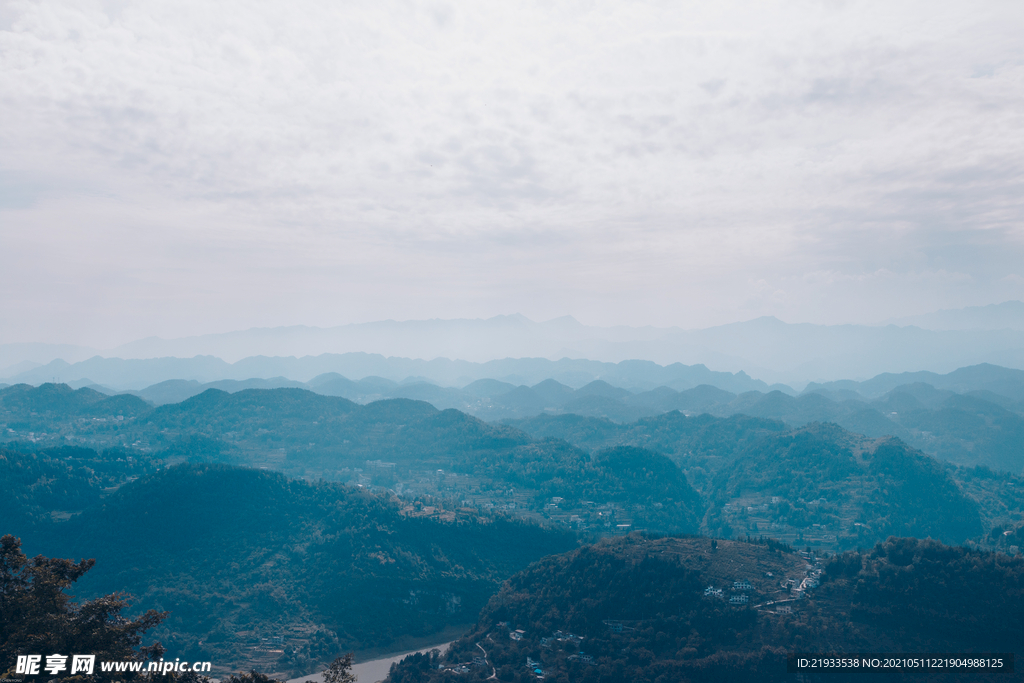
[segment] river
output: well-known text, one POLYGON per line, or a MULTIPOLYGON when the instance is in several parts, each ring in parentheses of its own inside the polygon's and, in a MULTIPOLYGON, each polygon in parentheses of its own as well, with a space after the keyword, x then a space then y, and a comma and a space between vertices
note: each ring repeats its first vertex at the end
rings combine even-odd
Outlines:
MULTIPOLYGON (((389 673, 391 664, 399 661, 407 656, 421 652, 426 653, 435 648, 444 652, 450 644, 451 641, 429 646, 419 649, 392 655, 382 658, 354 664, 352 670, 356 677, 357 683, 377 683, 385 678, 389 673)), ((286 683, 322 683, 322 674, 318 673, 290 680, 286 683)))

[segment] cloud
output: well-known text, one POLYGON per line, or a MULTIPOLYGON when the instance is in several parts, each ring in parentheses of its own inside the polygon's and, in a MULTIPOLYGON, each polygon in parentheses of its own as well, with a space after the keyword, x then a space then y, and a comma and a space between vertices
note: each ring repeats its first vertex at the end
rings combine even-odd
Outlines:
POLYGON ((1024 296, 1013 275, 1023 254, 1024 50, 1018 37, 1024 11, 1013 2, 969 7, 959 3, 589 3, 489 5, 380 2, 274 4, 174 2, 116 3, 45 1, 9 4, 0 15, 0 234, 6 242, 0 265, 9 275, 0 312, 31 338, 62 333, 46 312, 59 310, 80 329, 115 337, 200 332, 257 324, 328 324, 393 317, 486 316, 517 311, 539 319, 570 313, 590 323, 714 324, 757 313, 819 322, 866 321, 948 307, 948 297, 976 304, 1024 296), (964 272, 965 279, 933 291, 916 273, 964 272), (863 284, 882 268, 902 282, 899 295, 863 284), (835 273, 852 307, 831 305, 838 284, 821 285, 812 274, 835 273), (47 283, 75 281, 75 295, 47 283))

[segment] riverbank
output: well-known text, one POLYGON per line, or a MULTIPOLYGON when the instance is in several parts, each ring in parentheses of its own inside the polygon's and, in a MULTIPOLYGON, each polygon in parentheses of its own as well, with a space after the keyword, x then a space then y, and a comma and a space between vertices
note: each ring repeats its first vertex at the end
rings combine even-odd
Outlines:
MULTIPOLYGON (((435 648, 444 652, 452 641, 447 641, 403 652, 390 654, 380 658, 354 664, 352 670, 356 678, 357 683, 378 683, 388 676, 391 665, 410 655, 422 652, 428 652, 435 648)), ((322 673, 317 673, 294 679, 290 679, 287 683, 323 683, 322 673)))

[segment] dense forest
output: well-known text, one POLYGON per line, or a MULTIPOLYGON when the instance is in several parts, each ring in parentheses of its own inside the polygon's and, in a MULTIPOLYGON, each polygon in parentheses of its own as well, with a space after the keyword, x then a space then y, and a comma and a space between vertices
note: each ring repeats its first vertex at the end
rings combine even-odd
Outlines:
POLYGON ((838 550, 870 545, 891 535, 929 536, 957 544, 969 539, 991 548, 996 537, 987 535, 993 528, 1014 529, 1024 521, 1024 478, 982 466, 956 467, 924 455, 895 438, 870 439, 830 424, 815 424, 788 430, 782 423, 742 416, 718 418, 707 414, 690 418, 676 412, 621 425, 603 419, 574 416, 545 416, 514 423, 538 438, 562 439, 588 450, 628 445, 641 446, 666 454, 683 469, 689 483, 703 493, 706 509, 701 532, 723 536, 768 534, 804 545, 810 539, 838 550))
MULTIPOLYGON (((591 454, 560 441, 548 440, 503 451, 475 454, 452 463, 454 469, 530 488, 540 503, 559 498, 561 507, 575 508, 596 501, 618 503, 632 509, 634 525, 668 531, 697 532, 704 509, 699 494, 688 484, 682 471, 666 456, 638 447, 620 447, 602 450, 591 454)), ((589 509, 582 514, 592 522, 596 521, 589 509)))
MULTIPOLYGON (((454 409, 489 422, 504 420, 537 437, 550 427, 545 418, 561 416, 592 418, 620 425, 677 411, 685 415, 745 416, 779 421, 791 429, 815 422, 833 422, 852 432, 872 437, 895 436, 921 451, 961 466, 980 466, 1020 475, 1024 469, 1024 386, 1020 372, 989 365, 962 369, 946 377, 910 374, 905 379, 880 377, 871 382, 810 385, 798 397, 782 391, 747 391, 737 394, 707 384, 678 390, 665 385, 636 393, 599 379, 575 389, 550 379, 529 387, 491 379, 479 380, 463 388, 441 387, 421 381, 400 383, 373 376, 355 382, 331 372, 304 383, 282 379, 214 382, 202 393, 197 382, 170 381, 138 393, 162 404, 180 404, 179 418, 197 405, 221 405, 216 401, 188 403, 194 397, 210 391, 240 393, 256 388, 284 387, 329 399, 313 406, 309 400, 294 416, 307 415, 328 406, 331 412, 344 411, 344 401, 366 404, 388 399, 410 399, 429 403, 439 409, 454 409), (175 395, 173 387, 188 389, 175 395), (925 383, 924 378, 947 389, 925 383)), ((5 438, 39 437, 42 432, 53 437, 52 417, 76 415, 81 429, 81 417, 102 419, 106 416, 138 417, 154 412, 152 404, 131 394, 108 396, 92 389, 61 390, 58 385, 0 387, 0 421, 6 420, 5 438)), ((278 445, 322 450, 331 429, 302 429, 301 421, 289 424, 288 432, 298 437, 278 445)), ((155 414, 171 434, 180 423, 171 412, 155 414)), ((81 445, 113 445, 109 431, 104 438, 81 445)), ((564 432, 547 434, 581 444, 564 432)))
MULTIPOLYGON (((1012 652, 1020 648, 1024 616, 1024 559, 948 546, 936 542, 894 537, 865 552, 848 552, 825 560, 772 542, 743 542, 695 538, 661 538, 635 534, 544 559, 510 579, 485 607, 476 626, 441 656, 409 658, 392 668, 391 683, 468 680, 535 681, 540 671, 548 681, 792 681, 787 669, 787 652, 1012 652)), ((970 674, 970 680, 1021 680, 1021 674, 970 674)), ((928 680, 964 680, 964 673, 928 676, 928 680)), ((831 673, 819 680, 847 680, 831 673)))
MULTIPOLYGON (((837 550, 873 544, 891 535, 912 535, 998 547, 993 528, 1012 529, 1024 522, 1024 478, 982 466, 956 467, 925 456, 892 437, 867 438, 832 425, 814 423, 794 430, 781 421, 749 416, 688 416, 676 411, 622 425, 603 419, 573 415, 544 416, 510 425, 488 423, 456 410, 439 410, 424 402, 393 398, 364 405, 299 389, 207 391, 180 403, 151 408, 133 396, 106 397, 98 392, 55 385, 27 388, 22 385, 0 392, 4 410, 49 431, 44 438, 19 442, 16 449, 54 460, 52 444, 89 444, 106 454, 92 460, 112 463, 94 468, 85 456, 67 450, 65 465, 44 476, 23 462, 12 483, 32 476, 31 490, 6 503, 12 514, 65 515, 82 505, 86 478, 94 495, 157 467, 180 462, 217 462, 279 471, 293 477, 380 487, 407 497, 436 497, 487 510, 504 509, 524 518, 600 534, 623 529, 718 534, 768 534, 790 542, 837 550), (34 513, 25 505, 59 484, 69 494, 63 504, 39 503, 34 513), (121 479, 98 486, 104 467, 114 467, 121 479), (104 414, 116 406, 125 414, 104 414), (92 473, 70 469, 91 466, 92 473)), ((560 384, 550 380, 535 389, 558 395, 560 384)))
MULTIPOLYGON (((557 412, 530 411, 531 415, 503 420, 533 435, 568 437, 568 430, 581 428, 584 418, 612 423, 601 430, 592 425, 590 438, 602 438, 595 432, 604 431, 605 446, 609 438, 630 438, 627 425, 676 411, 693 415, 708 414, 718 417, 741 416, 781 421, 790 428, 817 422, 833 422, 850 431, 872 437, 895 436, 922 451, 959 465, 981 465, 1018 474, 1024 471, 1024 401, 984 391, 957 393, 920 382, 896 387, 882 396, 870 400, 852 392, 827 392, 822 388, 794 397, 776 390, 768 393, 753 391, 737 395, 707 385, 679 392, 664 388, 618 398, 608 396, 561 405, 557 412)), ((582 439, 569 438, 575 444, 582 439)))
POLYGON ((134 595, 137 604, 171 614, 152 635, 178 656, 216 661, 222 665, 251 661, 254 647, 271 672, 300 672, 340 651, 392 644, 404 637, 428 636, 471 620, 503 579, 540 557, 576 546, 575 536, 499 516, 454 510, 445 516, 424 517, 394 498, 331 483, 311 484, 271 473, 219 465, 177 465, 131 483, 61 524, 4 524, 23 539, 27 553, 95 558, 95 568, 78 583, 79 594, 86 597, 124 590, 134 595))
POLYGON ((124 484, 159 468, 161 461, 152 454, 133 452, 118 448, 98 452, 88 448, 64 446, 50 449, 34 450, 27 444, 15 444, 0 448, 0 482, 6 494, 0 498, 0 518, 6 525, 16 525, 21 528, 64 519, 97 503, 109 492, 124 484))
MULTIPOLYGON (((766 531, 777 531, 781 524, 837 536, 840 547, 862 546, 891 535, 925 537, 960 543, 980 535, 983 529, 977 502, 966 496, 937 461, 914 451, 895 438, 875 442, 851 434, 834 425, 813 425, 795 432, 771 436, 745 452, 716 474, 711 491, 724 510, 728 500, 762 494, 766 509, 756 511, 769 521, 766 531)), ((731 536, 727 513, 722 515, 720 526, 711 531, 731 536)), ((733 523, 751 519, 750 511, 741 510, 738 516, 732 516, 733 523)), ((757 532, 761 528, 755 524, 748 531, 757 532)))

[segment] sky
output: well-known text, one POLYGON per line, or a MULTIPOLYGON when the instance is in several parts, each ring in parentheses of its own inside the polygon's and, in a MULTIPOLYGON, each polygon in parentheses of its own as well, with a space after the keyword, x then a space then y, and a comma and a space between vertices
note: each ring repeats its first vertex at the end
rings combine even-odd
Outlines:
POLYGON ((540 2, 484 3, 404 2, 68 1, 0 2, 0 343, 38 341, 110 346, 151 335, 173 337, 277 325, 329 326, 386 319, 471 318, 517 313, 539 321, 570 314, 585 324, 702 327, 772 315, 788 322, 873 324, 891 318, 1024 297, 1024 2, 540 2))

